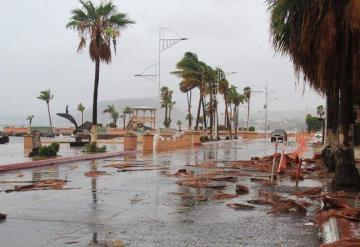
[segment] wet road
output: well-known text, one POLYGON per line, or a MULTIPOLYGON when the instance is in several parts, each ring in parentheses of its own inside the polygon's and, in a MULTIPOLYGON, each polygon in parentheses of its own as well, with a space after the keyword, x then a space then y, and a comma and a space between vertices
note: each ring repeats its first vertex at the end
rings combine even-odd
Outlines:
MULTIPOLYGON (((0 174, 0 180, 34 180, 50 178, 58 178, 70 180, 66 185, 73 190, 15 192, 7 194, 0 192, 0 212, 8 215, 7 221, 0 223, 0 246, 110 246, 120 240, 128 246, 303 246, 310 247, 319 245, 315 227, 304 225, 311 219, 311 215, 307 216, 282 215, 278 216, 267 213, 269 208, 265 206, 256 206, 256 210, 246 211, 236 211, 226 207, 226 203, 219 201, 196 202, 182 199, 168 192, 187 192, 195 189, 177 185, 174 177, 165 176, 164 171, 125 172, 119 173, 115 168, 102 167, 115 161, 100 160, 92 162, 83 162, 55 167, 47 167, 5 174, 0 174), (90 170, 107 171, 110 175, 93 178, 85 177, 84 173, 90 170), (25 175, 20 178, 19 173, 25 175)), ((258 141, 231 143, 215 145, 207 145, 202 148, 165 153, 157 156, 144 156, 115 158, 116 162, 143 162, 147 164, 158 164, 169 168, 172 173, 186 165, 191 165, 209 160, 223 161, 247 159, 253 156, 269 155, 274 151, 271 143, 258 141)), ((242 177, 238 182, 251 187, 251 193, 225 202, 243 202, 256 197, 258 185, 250 182, 249 177, 242 177)), ((293 184, 278 187, 285 193, 293 188, 293 184)), ((307 181, 303 186, 313 186, 318 185, 316 181, 307 181)), ((234 193, 234 185, 230 185, 224 192, 234 193)), ((5 184, 0 184, 1 191, 10 187, 5 184)))

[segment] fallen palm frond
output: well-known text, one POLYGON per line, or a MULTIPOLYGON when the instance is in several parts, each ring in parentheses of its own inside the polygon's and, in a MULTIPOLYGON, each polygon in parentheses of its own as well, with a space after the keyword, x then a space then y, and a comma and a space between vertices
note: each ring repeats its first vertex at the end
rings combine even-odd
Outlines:
POLYGON ((96 177, 106 175, 111 175, 104 171, 88 171, 90 172, 86 172, 85 175, 87 177, 96 177))
POLYGON ((223 200, 232 199, 237 197, 240 195, 234 194, 229 194, 220 192, 216 194, 213 197, 214 200, 223 200))
POLYGON ((63 188, 63 187, 67 182, 67 180, 55 179, 49 179, 45 180, 40 180, 32 184, 24 185, 16 185, 15 184, 14 189, 5 190, 6 193, 15 192, 25 191, 36 190, 62 190, 71 189, 69 188, 63 188))
POLYGON ((321 187, 316 187, 312 188, 299 192, 294 193, 294 195, 295 195, 299 197, 310 196, 316 195, 321 193, 322 189, 321 187))
POLYGON ((286 198, 279 195, 275 193, 267 192, 263 191, 259 191, 259 194, 261 202, 267 203, 267 204, 272 206, 270 213, 286 213, 297 212, 302 214, 306 214, 307 208, 311 205, 309 202, 303 201, 298 201, 291 199, 286 198))
POLYGON ((360 219, 360 209, 350 208, 345 208, 338 210, 332 209, 328 211, 325 211, 320 213, 315 216, 315 222, 317 226, 320 226, 326 222, 331 218, 333 217, 336 218, 342 218, 353 221, 359 221, 360 219))
POLYGON ((206 201, 208 200, 207 196, 201 194, 193 195, 184 193, 174 192, 170 192, 169 194, 181 197, 181 198, 191 200, 198 202, 202 201, 206 201))
POLYGON ((236 210, 251 210, 255 208, 254 206, 250 205, 235 203, 229 203, 225 205, 236 210))
POLYGON ((349 247, 360 246, 360 238, 356 238, 358 239, 346 239, 337 241, 332 243, 326 244, 321 244, 320 247, 349 247))
POLYGON ((240 184, 236 184, 236 194, 248 194, 250 191, 250 189, 246 186, 240 184))

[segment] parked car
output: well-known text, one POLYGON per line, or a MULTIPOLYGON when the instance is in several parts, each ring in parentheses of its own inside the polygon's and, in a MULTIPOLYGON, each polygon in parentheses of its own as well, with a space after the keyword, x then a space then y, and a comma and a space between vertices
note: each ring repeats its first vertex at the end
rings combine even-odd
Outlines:
POLYGON ((271 134, 271 142, 283 142, 287 141, 287 134, 285 130, 279 129, 274 130, 271 134))
POLYGON ((318 132, 316 133, 315 134, 313 139, 313 143, 321 143, 322 142, 322 138, 323 138, 322 132, 318 132))

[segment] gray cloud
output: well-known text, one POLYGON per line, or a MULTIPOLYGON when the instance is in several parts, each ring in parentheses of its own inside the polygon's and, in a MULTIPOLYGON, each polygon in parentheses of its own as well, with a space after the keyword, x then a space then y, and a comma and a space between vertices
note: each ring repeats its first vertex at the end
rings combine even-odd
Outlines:
MULTIPOLYGON (((137 23, 124 32, 118 44, 119 52, 110 65, 101 65, 99 100, 126 98, 149 97, 158 95, 156 86, 140 78, 134 78, 133 74, 140 72, 146 67, 156 62, 158 30, 159 26, 166 26, 189 38, 188 41, 180 43, 163 54, 162 72, 163 83, 176 91, 175 96, 179 109, 185 109, 185 97, 177 90, 179 79, 169 74, 175 67, 176 63, 186 50, 196 52, 200 58, 213 66, 221 66, 228 71, 238 72, 229 78, 232 83, 240 88, 250 86, 257 90, 263 90, 266 82, 274 92, 272 96, 280 99, 272 103, 272 108, 280 110, 289 109, 303 110, 321 103, 322 99, 308 88, 302 97, 303 85, 296 86, 292 65, 288 58, 275 54, 269 42, 268 17, 264 0, 158 0, 154 1, 142 0, 115 0, 120 11, 128 13, 137 23)), ((0 59, 0 114, 13 114, 17 115, 40 114, 45 110, 44 103, 36 99, 40 90, 51 88, 55 96, 52 106, 54 112, 62 111, 66 103, 73 107, 80 102, 91 105, 93 87, 94 67, 86 51, 77 55, 78 35, 64 27, 70 15, 70 10, 79 6, 78 0, 64 0, 60 1, 38 0, 25 1, 21 0, 3 1, 0 11, 0 20, 3 25, 1 34, 0 59)), ((259 94, 254 97, 254 109, 260 110, 264 102, 264 96, 259 94)))

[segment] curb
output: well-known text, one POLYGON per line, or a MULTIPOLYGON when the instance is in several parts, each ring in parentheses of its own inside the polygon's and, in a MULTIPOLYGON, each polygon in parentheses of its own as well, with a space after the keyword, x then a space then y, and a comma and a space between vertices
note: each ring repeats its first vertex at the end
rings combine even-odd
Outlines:
POLYGON ((136 151, 127 151, 125 152, 114 152, 102 154, 84 155, 85 156, 71 157, 57 158, 42 160, 25 162, 9 164, 0 165, 0 173, 9 171, 25 169, 40 167, 60 164, 69 163, 80 161, 84 161, 100 159, 114 157, 119 156, 123 156, 127 154, 135 154, 138 152, 136 151))

